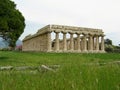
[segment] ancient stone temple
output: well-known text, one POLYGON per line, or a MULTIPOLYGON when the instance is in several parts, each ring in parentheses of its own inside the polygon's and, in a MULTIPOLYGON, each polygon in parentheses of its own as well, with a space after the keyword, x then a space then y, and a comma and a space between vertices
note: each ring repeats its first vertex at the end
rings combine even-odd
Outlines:
POLYGON ((100 29, 85 28, 81 27, 66 26, 58 25, 48 25, 38 30, 38 32, 37 33, 33 35, 29 35, 24 38, 23 42, 23 46, 22 50, 25 51, 34 51, 51 52, 71 52, 90 53, 101 53, 105 52, 104 49, 104 32, 100 29), (54 33, 55 37, 56 38, 52 40, 52 33, 54 33), (62 39, 60 39, 60 34, 62 34, 62 39), (68 35, 71 37, 67 38, 67 36, 68 35))

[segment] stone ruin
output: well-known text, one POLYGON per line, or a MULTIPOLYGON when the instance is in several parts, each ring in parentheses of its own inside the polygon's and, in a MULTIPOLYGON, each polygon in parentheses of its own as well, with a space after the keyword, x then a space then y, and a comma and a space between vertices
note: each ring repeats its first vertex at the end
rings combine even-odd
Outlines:
POLYGON ((22 50, 25 51, 33 51, 50 52, 69 52, 90 53, 103 53, 105 52, 104 47, 104 32, 100 29, 85 28, 81 27, 66 26, 60 25, 48 25, 38 30, 38 32, 37 33, 33 35, 29 35, 24 38, 23 41, 23 45, 22 50), (52 36, 51 38, 53 31, 55 34, 55 38, 56 39, 52 40, 52 36), (63 39, 60 39, 59 35, 60 35, 61 32, 63 36, 63 39), (67 34, 71 35, 70 36, 70 38, 67 38, 67 34), (78 37, 74 37, 75 34, 78 37))

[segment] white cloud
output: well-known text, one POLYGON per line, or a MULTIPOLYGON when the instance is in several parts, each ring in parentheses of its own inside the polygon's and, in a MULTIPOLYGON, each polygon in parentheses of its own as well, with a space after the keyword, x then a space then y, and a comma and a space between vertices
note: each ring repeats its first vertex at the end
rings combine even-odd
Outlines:
MULTIPOLYGON (((119 13, 120 7, 120 0, 14 0, 17 4, 17 8, 22 12, 25 17, 27 21, 31 21, 36 23, 44 25, 49 24, 59 24, 72 25, 84 27, 99 28, 103 29, 105 33, 112 33, 112 32, 116 33, 120 32, 119 30, 120 22, 120 11, 119 13)), ((116 38, 120 39, 119 37, 116 38)), ((24 29, 27 30, 27 29, 28 28, 24 29)), ((26 24, 28 25, 27 22, 26 24)), ((36 26, 35 23, 34 25, 36 26)), ((120 43, 119 41, 118 43, 120 43)))

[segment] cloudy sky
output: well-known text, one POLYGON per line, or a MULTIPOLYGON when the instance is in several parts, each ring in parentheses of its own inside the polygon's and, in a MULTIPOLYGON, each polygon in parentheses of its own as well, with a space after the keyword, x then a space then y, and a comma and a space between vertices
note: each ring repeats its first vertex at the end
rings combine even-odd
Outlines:
POLYGON ((20 39, 22 40, 25 36, 29 34, 33 34, 37 32, 37 30, 46 25, 51 24, 67 25, 83 27, 96 28, 103 29, 103 32, 104 30, 106 37, 104 38, 109 38, 114 42, 112 43, 116 45, 120 44, 120 0, 13 0, 17 5, 17 9, 19 9, 21 11, 25 18, 26 22, 26 27, 23 34, 21 35, 20 39))

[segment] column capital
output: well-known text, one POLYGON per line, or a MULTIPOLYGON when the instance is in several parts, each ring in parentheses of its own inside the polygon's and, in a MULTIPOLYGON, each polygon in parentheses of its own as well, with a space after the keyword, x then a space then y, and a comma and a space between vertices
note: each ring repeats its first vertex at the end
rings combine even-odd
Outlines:
POLYGON ((89 34, 84 34, 84 38, 85 37, 89 34))
POLYGON ((53 31, 56 33, 60 33, 60 31, 53 31))
POLYGON ((69 32, 69 34, 76 34, 73 32, 69 32))
POLYGON ((102 35, 98 34, 95 34, 94 37, 100 37, 102 35))
POLYGON ((94 36, 97 37, 99 37, 99 35, 94 36))
POLYGON ((99 36, 103 37, 106 35, 103 34, 99 36))
POLYGON ((95 35, 93 34, 89 34, 89 36, 93 37, 95 35))
POLYGON ((82 33, 77 33, 75 34, 80 35, 82 33))
POLYGON ((81 32, 77 31, 74 33, 78 35, 83 34, 81 32))
POLYGON ((67 34, 67 32, 63 31, 62 32, 63 34, 67 34))

